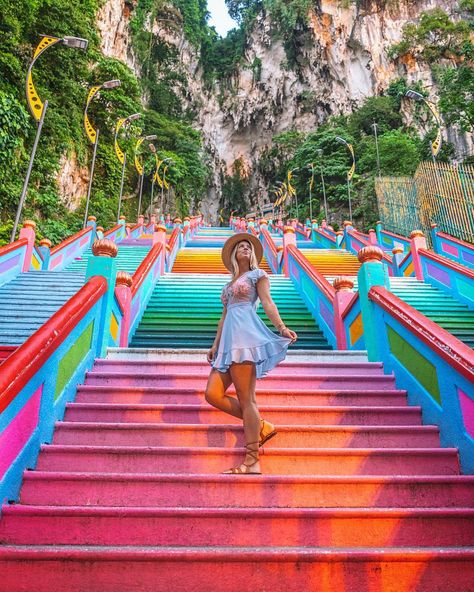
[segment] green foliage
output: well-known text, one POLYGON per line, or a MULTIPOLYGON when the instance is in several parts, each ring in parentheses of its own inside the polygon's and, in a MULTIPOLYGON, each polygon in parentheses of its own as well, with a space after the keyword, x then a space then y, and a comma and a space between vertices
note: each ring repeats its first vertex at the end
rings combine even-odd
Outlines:
MULTIPOLYGON (((95 96, 89 107, 89 116, 94 126, 100 130, 100 136, 89 211, 97 216, 100 223, 105 227, 113 225, 116 218, 121 166, 114 153, 113 146, 115 124, 119 117, 143 111, 141 96, 147 97, 149 107, 141 121, 120 136, 120 143, 127 155, 123 213, 134 218, 137 212, 137 175, 132 165, 134 146, 139 133, 157 133, 159 153, 172 157, 176 164, 170 174, 181 209, 186 209, 201 197, 207 183, 208 169, 204 163, 200 135, 189 127, 183 119, 181 102, 175 88, 185 88, 185 79, 176 67, 178 60, 177 51, 151 34, 153 18, 173 18, 177 28, 184 23, 187 34, 192 35, 194 25, 201 27, 206 19, 206 0, 175 0, 175 8, 164 0, 138 0, 131 21, 133 48, 142 69, 140 82, 128 66, 118 60, 106 57, 100 51, 95 15, 103 0, 0 0, 0 188, 0 243, 8 241, 35 133, 35 123, 25 110, 24 79, 35 48, 39 41, 38 31, 59 36, 68 35, 83 37, 89 40, 88 52, 69 49, 59 44, 41 55, 34 67, 33 76, 40 98, 50 101, 33 168, 23 215, 37 220, 39 238, 46 236, 56 243, 80 228, 85 209, 85 194, 76 211, 70 213, 61 200, 56 180, 61 156, 76 154, 80 166, 89 166, 92 151, 83 129, 83 111, 89 86, 111 79, 121 79, 120 88, 102 91, 95 96)), ((144 144, 143 151, 147 154, 151 173, 154 162, 144 144)))

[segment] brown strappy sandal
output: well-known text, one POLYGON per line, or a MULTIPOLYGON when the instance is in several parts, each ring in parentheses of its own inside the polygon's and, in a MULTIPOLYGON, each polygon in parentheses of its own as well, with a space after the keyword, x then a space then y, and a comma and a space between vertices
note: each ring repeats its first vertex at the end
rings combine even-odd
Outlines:
POLYGON ((259 462, 259 454, 258 445, 256 449, 250 447, 260 444, 257 442, 253 442, 245 445, 246 451, 247 449, 247 454, 253 458, 254 462, 250 464, 243 463, 239 466, 223 471, 223 474, 228 474, 251 475, 259 475, 261 474, 260 470, 259 472, 249 470, 259 462))
POLYGON ((277 433, 274 425, 264 419, 260 419, 261 423, 260 438, 259 443, 259 447, 261 447, 269 440, 274 437, 277 433), (268 434, 263 434, 266 427, 268 434))

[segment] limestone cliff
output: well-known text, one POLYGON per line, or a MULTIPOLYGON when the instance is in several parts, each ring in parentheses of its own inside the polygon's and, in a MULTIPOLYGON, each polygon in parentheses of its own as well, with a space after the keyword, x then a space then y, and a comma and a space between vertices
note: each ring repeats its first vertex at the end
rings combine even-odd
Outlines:
MULTIPOLYGON (((246 42, 245 57, 230 86, 216 82, 211 90, 205 87, 198 57, 198 50, 185 39, 176 10, 170 8, 168 18, 159 18, 149 25, 155 34, 179 52, 179 63, 176 67, 186 75, 187 83, 176 88, 186 106, 196 113, 196 125, 202 132, 212 165, 213 178, 209 192, 200 207, 215 220, 220 203, 222 176, 230 173, 236 160, 241 162, 251 178, 250 195, 265 199, 266 189, 262 179, 254 173, 260 154, 269 144, 274 135, 286 130, 309 131, 331 115, 351 112, 364 98, 382 92, 394 78, 405 76, 409 82, 421 81, 426 88, 433 88, 430 70, 409 59, 396 64, 387 57, 388 47, 400 41, 404 24, 417 18, 424 11, 439 6, 450 12, 453 3, 448 0, 365 0, 347 5, 339 0, 321 0, 314 3, 306 25, 297 32, 298 50, 296 64, 289 65, 283 43, 268 15, 263 12, 256 18, 246 42), (257 75, 252 65, 257 62, 259 66, 257 75)), ((100 29, 104 48, 110 54, 133 63, 127 37, 127 17, 124 0, 106 0, 100 14, 100 29)))

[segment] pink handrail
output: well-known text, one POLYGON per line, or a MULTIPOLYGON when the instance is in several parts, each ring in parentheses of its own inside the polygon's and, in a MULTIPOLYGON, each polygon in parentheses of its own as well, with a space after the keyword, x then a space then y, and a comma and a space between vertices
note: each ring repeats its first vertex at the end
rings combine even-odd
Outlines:
POLYGON ((325 277, 317 271, 294 245, 288 245, 288 253, 292 255, 314 282, 327 298, 332 302, 333 302, 335 295, 335 290, 325 277))

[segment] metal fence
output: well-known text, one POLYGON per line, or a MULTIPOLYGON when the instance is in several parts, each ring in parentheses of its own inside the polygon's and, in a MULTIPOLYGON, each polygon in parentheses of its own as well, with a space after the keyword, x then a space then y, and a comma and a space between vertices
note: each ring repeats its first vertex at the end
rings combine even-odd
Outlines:
POLYGON ((474 165, 453 165, 442 163, 423 162, 419 167, 414 177, 384 177, 376 179, 376 190, 380 219, 387 230, 407 236, 415 229, 422 229, 429 241, 430 224, 436 223, 439 229, 453 236, 474 243, 474 165))

